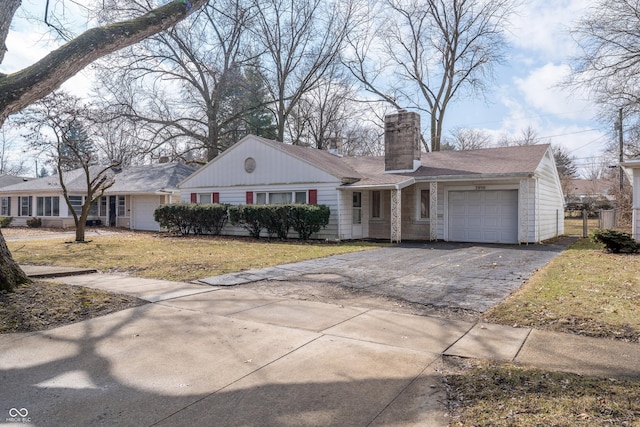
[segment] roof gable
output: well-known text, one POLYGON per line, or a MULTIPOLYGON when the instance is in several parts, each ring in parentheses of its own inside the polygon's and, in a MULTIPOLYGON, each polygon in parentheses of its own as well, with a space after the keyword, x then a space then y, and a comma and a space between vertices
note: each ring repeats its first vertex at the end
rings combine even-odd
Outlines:
POLYGON ((324 151, 306 147, 294 146, 251 135, 246 137, 214 159, 201 169, 179 184, 180 188, 226 187, 231 186, 281 184, 307 183, 314 182, 340 182, 345 179, 360 179, 360 175, 340 158, 324 151), (245 167, 245 162, 253 158, 254 169, 249 171, 245 167))

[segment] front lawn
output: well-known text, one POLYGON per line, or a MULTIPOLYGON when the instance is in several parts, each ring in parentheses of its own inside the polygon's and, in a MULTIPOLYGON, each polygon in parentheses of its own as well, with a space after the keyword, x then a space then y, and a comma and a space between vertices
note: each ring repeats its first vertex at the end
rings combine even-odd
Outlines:
POLYGON ((209 236, 178 237, 160 234, 132 232, 120 232, 97 237, 91 237, 88 243, 67 243, 61 239, 11 241, 6 243, 17 263, 28 264, 93 268, 106 272, 126 272, 136 276, 177 281, 189 281, 227 273, 266 267, 379 247, 380 245, 359 242, 335 243, 289 241, 285 242, 209 236))
POLYGON ((483 315, 485 321, 509 325, 526 326, 554 331, 566 332, 596 337, 606 337, 635 342, 640 342, 640 255, 630 255, 605 253, 601 245, 595 244, 586 239, 581 239, 553 260, 506 300, 483 315))

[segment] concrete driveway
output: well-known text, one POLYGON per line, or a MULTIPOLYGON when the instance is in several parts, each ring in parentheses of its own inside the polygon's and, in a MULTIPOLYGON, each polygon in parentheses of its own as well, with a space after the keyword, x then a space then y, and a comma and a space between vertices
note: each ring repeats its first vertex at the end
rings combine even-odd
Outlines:
POLYGON ((406 244, 366 251, 334 256, 292 264, 202 279, 203 283, 218 286, 239 285, 265 280, 281 280, 289 282, 310 282, 333 283, 379 295, 392 297, 415 303, 440 307, 460 308, 482 313, 505 298, 534 273, 567 247, 560 245, 488 245, 436 242, 424 244, 406 244))
MULTIPOLYGON (((371 308, 293 299, 256 293, 247 288, 172 282, 104 274, 90 274, 60 278, 56 281, 126 293, 148 300, 149 304, 43 332, 0 335, 0 423, 23 423, 41 426, 78 425, 165 426, 444 426, 448 423, 445 392, 441 379, 442 354, 513 361, 528 355, 526 341, 532 330, 405 314, 371 308)), ((483 246, 440 243, 392 247, 219 277, 220 284, 297 280, 332 281, 377 293, 387 292, 431 304, 451 304, 483 310, 519 286, 522 281, 563 249, 555 246, 483 246)), ((533 354, 543 360, 575 360, 575 351, 557 351, 554 356, 533 354)), ((617 351, 632 361, 637 347, 624 348, 617 351)), ((545 338, 544 350, 565 338, 545 338)), ((610 343, 598 355, 610 353, 610 343)))

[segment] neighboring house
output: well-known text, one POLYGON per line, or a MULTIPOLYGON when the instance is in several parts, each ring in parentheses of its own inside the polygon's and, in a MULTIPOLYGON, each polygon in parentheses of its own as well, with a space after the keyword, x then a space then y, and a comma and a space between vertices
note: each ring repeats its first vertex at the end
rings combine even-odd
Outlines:
MULTIPOLYGON (((156 231, 160 229, 159 224, 153 220, 153 212, 161 204, 178 202, 180 198, 177 184, 194 172, 194 168, 178 163, 163 163, 151 165, 126 167, 121 170, 112 170, 108 173, 115 182, 98 201, 94 202, 88 218, 91 222, 133 229, 156 231)), ((27 219, 34 217, 41 218, 43 227, 75 227, 74 219, 63 197, 58 175, 53 175, 0 188, 0 215, 13 217, 12 226, 25 226, 27 219)), ((86 197, 86 177, 82 168, 64 173, 65 181, 71 203, 78 214, 86 197)))
POLYGON ((634 159, 621 163, 621 165, 630 177, 633 189, 632 202, 632 236, 636 241, 640 242, 640 159, 634 159))
MULTIPOLYGON (((205 203, 212 202, 235 204, 268 204, 297 202, 325 204, 331 208, 330 224, 314 237, 322 239, 357 239, 364 238, 387 239, 395 242, 403 240, 440 240, 465 242, 524 243, 540 242, 564 233, 563 211, 564 198, 550 145, 539 145, 476 150, 421 153, 419 116, 414 113, 400 112, 385 118, 385 157, 342 157, 317 149, 289 145, 254 136, 246 137, 179 184, 183 202, 205 203)), ((247 235, 244 230, 226 224, 223 234, 247 235)))
POLYGON ((609 193, 615 183, 609 179, 573 179, 569 181, 566 191, 565 198, 568 210, 576 209, 580 210, 586 207, 592 206, 611 205, 615 202, 615 196, 609 193))

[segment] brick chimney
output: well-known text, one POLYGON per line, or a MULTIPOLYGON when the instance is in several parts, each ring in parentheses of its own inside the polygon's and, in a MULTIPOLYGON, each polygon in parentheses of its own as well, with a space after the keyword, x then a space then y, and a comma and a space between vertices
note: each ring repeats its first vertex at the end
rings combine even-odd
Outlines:
POLYGON ((413 112, 409 112, 405 110, 400 110, 396 113, 385 116, 385 173, 412 172, 420 167, 421 150, 420 137, 420 114, 413 112))

